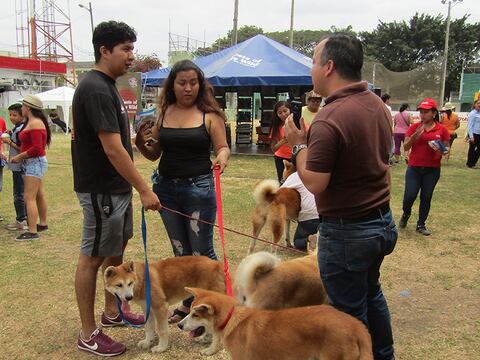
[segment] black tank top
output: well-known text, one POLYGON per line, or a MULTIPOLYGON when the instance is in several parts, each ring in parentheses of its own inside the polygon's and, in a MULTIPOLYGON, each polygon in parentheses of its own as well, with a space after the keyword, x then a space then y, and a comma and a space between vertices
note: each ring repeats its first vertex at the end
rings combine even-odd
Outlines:
POLYGON ((205 113, 203 113, 202 122, 200 126, 193 128, 173 128, 163 127, 163 120, 160 127, 159 136, 159 141, 163 150, 158 169, 159 175, 169 178, 190 178, 210 173, 212 164, 210 158, 211 140, 205 125, 205 113))

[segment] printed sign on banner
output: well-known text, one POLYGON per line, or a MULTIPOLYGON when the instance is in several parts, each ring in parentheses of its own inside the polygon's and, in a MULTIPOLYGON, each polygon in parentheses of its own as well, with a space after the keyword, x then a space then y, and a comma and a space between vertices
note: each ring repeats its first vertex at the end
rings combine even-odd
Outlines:
POLYGON ((136 115, 142 111, 141 98, 141 72, 135 72, 133 73, 129 73, 117 79, 116 83, 120 94, 122 97, 126 108, 128 113, 129 120, 133 121, 136 115))

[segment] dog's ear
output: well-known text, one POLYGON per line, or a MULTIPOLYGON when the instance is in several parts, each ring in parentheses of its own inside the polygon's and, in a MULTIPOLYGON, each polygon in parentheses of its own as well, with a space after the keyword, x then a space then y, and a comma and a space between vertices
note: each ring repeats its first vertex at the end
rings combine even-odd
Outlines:
POLYGON ((195 297, 197 297, 198 296, 198 292, 196 288, 185 287, 184 289, 189 293, 195 297))
POLYGON ((200 304, 193 307, 193 309, 198 313, 206 313, 209 315, 213 315, 214 313, 214 309, 211 305, 207 304, 200 304))
POLYGON ((123 264, 124 269, 128 272, 135 272, 135 266, 133 261, 128 261, 123 264))
POLYGON ((104 273, 105 280, 106 279, 110 278, 116 275, 116 270, 114 266, 111 266, 107 267, 104 273))

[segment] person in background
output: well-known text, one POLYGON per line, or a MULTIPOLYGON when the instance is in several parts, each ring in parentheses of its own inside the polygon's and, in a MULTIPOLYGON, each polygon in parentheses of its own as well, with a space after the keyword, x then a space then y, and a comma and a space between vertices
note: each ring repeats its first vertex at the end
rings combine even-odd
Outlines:
POLYGON ((480 98, 474 102, 474 109, 470 112, 468 116, 467 131, 467 141, 469 142, 469 146, 466 166, 471 169, 475 169, 479 158, 480 158, 480 98))
POLYGON ((8 107, 10 120, 14 126, 9 137, 2 137, 2 142, 9 145, 9 155, 8 168, 12 171, 13 183, 13 199, 16 216, 16 222, 6 225, 6 229, 13 231, 18 230, 25 230, 28 228, 27 221, 27 216, 24 198, 24 182, 23 180, 24 172, 20 163, 11 163, 11 158, 19 154, 21 149, 21 143, 19 135, 25 126, 25 120, 22 114, 22 105, 18 103, 8 107))
MULTIPOLYGON (((92 40, 95 59, 95 68, 88 72, 76 88, 72 104, 73 119, 71 148, 73 169, 74 189, 83 211, 82 237, 75 277, 75 291, 80 316, 81 328, 77 337, 76 347, 81 351, 93 353, 100 356, 113 356, 121 354, 127 350, 125 345, 112 339, 97 327, 94 310, 96 297, 96 287, 98 270, 102 267, 102 274, 109 265, 116 266, 122 263, 125 249, 133 234, 132 187, 137 189, 142 206, 147 210, 157 210, 161 207, 158 198, 152 191, 133 163, 133 154, 130 140, 129 125, 126 108, 116 86, 116 79, 128 72, 134 61, 134 43, 136 39, 136 31, 123 22, 109 21, 98 24, 94 30, 92 40)), ((127 305, 122 304, 123 318, 118 310, 115 297, 104 289, 105 302, 100 322, 103 327, 123 326, 125 320, 134 325, 144 324, 144 316, 130 312, 127 305)))
MULTIPOLYGON (((294 247, 303 251, 312 250, 316 247, 318 227, 320 222, 314 195, 306 189, 299 176, 294 164, 290 164, 292 172, 285 180, 281 187, 294 189, 299 193, 301 201, 300 205, 300 209, 297 220, 298 222, 294 235, 294 247)), ((285 169, 289 170, 288 162, 285 169)))
POLYGON ((389 122, 390 114, 378 96, 368 90, 367 83, 361 80, 361 71, 363 64, 363 49, 360 40, 352 36, 343 34, 333 34, 326 37, 315 47, 311 72, 315 92, 324 97, 325 103, 307 134, 303 123, 302 129, 298 130, 291 116, 286 120, 285 130, 289 143, 293 145, 292 158, 296 161, 297 171, 305 187, 314 194, 321 221, 319 226, 318 255, 320 274, 331 305, 357 318, 367 326, 372 337, 373 352, 375 360, 391 360, 395 359, 390 313, 380 285, 380 270, 384 258, 394 250, 397 238, 397 231, 389 204, 390 191, 388 155, 392 137, 392 128, 389 122))
POLYGON ((43 105, 41 100, 37 96, 31 95, 26 95, 22 101, 22 116, 27 118, 24 127, 20 133, 19 136, 21 142, 20 153, 10 158, 11 163, 21 163, 25 172, 24 177, 24 197, 27 213, 28 230, 17 237, 16 241, 28 241, 39 238, 38 232, 48 230, 47 219, 47 203, 45 197, 43 182, 43 178, 47 170, 48 166, 46 155, 46 147, 50 145, 51 135, 47 119, 43 112, 43 105))
POLYGON ((440 119, 440 123, 446 127, 450 135, 449 146, 450 150, 446 156, 447 163, 451 154, 452 146, 454 141, 459 135, 455 132, 460 126, 460 121, 457 113, 454 112, 455 108, 451 102, 447 102, 441 110, 440 119))
POLYGON ((307 105, 302 107, 302 117, 307 124, 310 125, 314 119, 320 109, 320 105, 322 100, 322 97, 317 94, 312 90, 311 91, 307 93, 307 102, 306 100, 307 105))
POLYGON ((292 149, 285 136, 284 129, 285 120, 290 115, 291 111, 290 104, 286 101, 278 101, 274 106, 272 117, 272 121, 270 133, 270 145, 271 149, 274 154, 274 158, 278 181, 281 185, 283 182, 284 160, 291 161, 292 149))
MULTIPOLYGON (((221 174, 227 165, 230 153, 226 138, 225 115, 215 100, 211 86, 206 80, 202 70, 190 60, 183 60, 174 64, 163 86, 163 91, 159 98, 158 119, 154 124, 147 122, 140 126, 136 139, 136 144, 141 153, 149 160, 154 161, 160 158, 159 165, 152 178, 154 184, 153 189, 162 203, 169 210, 162 210, 160 214, 169 237, 174 255, 178 256, 197 255, 217 260, 213 240, 213 226, 216 216, 216 195, 212 169, 217 165, 221 174), (191 216, 191 219, 170 210, 191 216), (215 158, 211 160, 212 145, 215 158)), ((169 318, 169 323, 175 323, 183 319, 189 312, 193 298, 188 298, 177 308, 169 318)))
MULTIPOLYGON (((7 158, 3 151, 3 147, 0 147, 0 192, 2 191, 3 187, 3 171, 6 164, 6 160, 7 158)), ((7 131, 6 126, 5 120, 1 117, 0 118, 0 136, 7 131)), ((0 215, 0 221, 4 220, 3 216, 0 215)))
POLYGON ((56 111, 52 111, 49 115, 52 122, 53 123, 61 128, 64 133, 67 133, 68 129, 66 123, 62 120, 60 118, 57 112, 56 111))
POLYGON ((412 124, 405 134, 404 151, 410 151, 408 166, 405 176, 405 187, 403 201, 403 213, 399 223, 399 228, 405 228, 410 217, 412 207, 420 190, 420 196, 419 215, 416 228, 417 232, 425 236, 431 235, 431 231, 427 229, 425 224, 430 210, 432 196, 436 185, 440 177, 441 157, 447 154, 441 152, 439 147, 431 144, 431 141, 441 140, 446 148, 449 146, 450 136, 447 129, 439 123, 439 114, 436 102, 432 98, 427 98, 421 102, 417 108, 420 113, 420 122, 412 124))
MULTIPOLYGON (((394 117, 394 144, 395 146, 394 151, 395 163, 399 162, 401 151, 401 146, 405 138, 405 134, 409 127, 413 122, 409 112, 409 106, 406 102, 400 106, 399 111, 394 117)), ((405 158, 408 163, 407 156, 405 157, 405 158)))
POLYGON ((381 98, 385 105, 391 113, 392 111, 392 109, 390 103, 391 96, 387 93, 386 93, 382 95, 381 94, 381 98))
MULTIPOLYGON (((390 113, 389 122, 391 127, 393 128, 393 124, 392 109, 390 103, 391 96, 387 93, 381 95, 381 98, 386 107, 389 111, 390 113)), ((394 164, 394 159, 393 161, 394 153, 394 149, 395 145, 394 142, 394 138, 392 135, 391 148, 390 146, 389 157, 389 164, 392 165, 394 164)))

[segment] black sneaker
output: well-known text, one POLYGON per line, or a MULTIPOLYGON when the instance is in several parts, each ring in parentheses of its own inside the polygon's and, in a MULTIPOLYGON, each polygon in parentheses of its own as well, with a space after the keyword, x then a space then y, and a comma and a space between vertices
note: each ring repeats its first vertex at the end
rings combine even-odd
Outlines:
POLYGON ((402 214, 402 216, 399 222, 399 227, 403 229, 404 228, 406 227, 409 219, 410 215, 402 214))
POLYGON ((425 236, 428 236, 432 234, 432 232, 428 230, 425 226, 417 226, 416 231, 417 232, 425 236))
POLYGON ((24 232, 15 239, 17 241, 28 241, 32 240, 40 238, 39 237, 38 233, 24 232))

